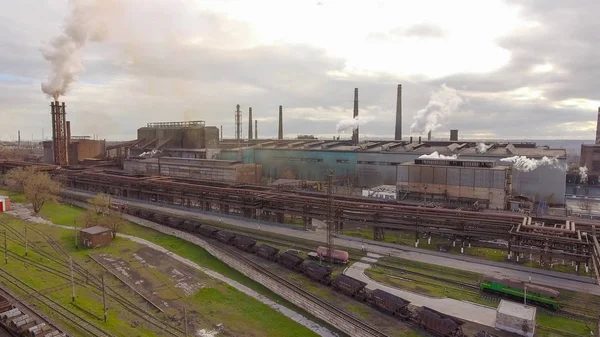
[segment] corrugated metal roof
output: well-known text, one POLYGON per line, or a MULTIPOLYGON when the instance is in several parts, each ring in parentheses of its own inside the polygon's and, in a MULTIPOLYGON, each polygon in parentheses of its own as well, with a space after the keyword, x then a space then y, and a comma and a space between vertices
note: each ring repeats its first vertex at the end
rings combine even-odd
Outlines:
POLYGON ((110 232, 110 229, 104 227, 98 226, 92 226, 94 227, 89 227, 81 230, 81 232, 83 232, 92 235, 98 234, 106 232, 110 232))

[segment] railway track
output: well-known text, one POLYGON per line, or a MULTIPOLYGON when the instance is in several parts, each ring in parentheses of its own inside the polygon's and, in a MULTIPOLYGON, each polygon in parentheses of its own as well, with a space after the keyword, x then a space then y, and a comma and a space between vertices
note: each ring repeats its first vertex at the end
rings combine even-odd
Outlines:
POLYGON ((7 285, 10 284, 17 288, 27 296, 39 302, 53 311, 53 313, 63 318, 67 323, 88 336, 97 337, 111 337, 112 335, 94 324, 88 319, 78 315, 52 299, 46 295, 42 294, 35 289, 6 271, 0 269, 0 280, 3 280, 7 285))
MULTIPOLYGON (((124 309, 138 318, 172 336, 178 337, 184 335, 185 331, 166 322, 158 318, 153 314, 142 308, 137 304, 125 298, 116 290, 109 286, 105 285, 106 294, 107 298, 113 302, 121 305, 124 309)), ((52 249, 58 253, 58 256, 50 254, 33 243, 28 244, 29 248, 45 258, 61 266, 67 270, 70 268, 68 255, 57 242, 45 233, 34 228, 29 227, 29 229, 35 232, 46 240, 52 249)), ((84 287, 98 296, 102 296, 102 281, 96 276, 90 274, 88 270, 73 260, 74 282, 79 286, 84 287)), ((31 259, 25 258, 9 251, 10 258, 21 261, 25 263, 33 265, 37 268, 61 278, 70 281, 70 276, 63 270, 57 269, 31 259)), ((0 224, 6 229, 15 237, 14 241, 24 246, 25 239, 23 235, 10 226, 0 222, 0 224)))
MULTIPOLYGON (((375 337, 389 337, 389 335, 347 312, 324 300, 295 284, 280 276, 250 259, 237 249, 221 243, 211 242, 210 244, 214 246, 249 266, 264 275, 269 277, 292 292, 299 294, 314 305, 319 307, 337 316, 346 322, 350 326, 352 330, 357 332, 361 331, 364 334, 375 337)), ((206 238, 202 236, 197 236, 205 240, 206 238)))

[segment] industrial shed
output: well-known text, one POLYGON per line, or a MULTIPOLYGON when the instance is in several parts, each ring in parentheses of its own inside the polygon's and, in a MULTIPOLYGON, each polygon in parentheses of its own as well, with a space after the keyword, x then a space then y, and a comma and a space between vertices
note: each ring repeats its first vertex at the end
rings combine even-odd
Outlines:
POLYGON ((111 230, 107 228, 99 226, 93 226, 81 230, 80 233, 81 241, 84 246, 90 248, 95 248, 102 247, 106 246, 112 241, 113 237, 111 230))
POLYGON ((398 188, 401 198, 408 197, 433 200, 440 199, 448 199, 474 203, 478 201, 486 205, 490 208, 496 208, 505 209, 507 201, 507 192, 510 188, 509 181, 510 168, 503 166, 495 166, 494 162, 454 160, 416 159, 414 163, 406 163, 398 166, 398 188))
POLYGON ((0 212, 5 212, 9 210, 10 210, 10 201, 9 197, 1 195, 0 196, 0 212))

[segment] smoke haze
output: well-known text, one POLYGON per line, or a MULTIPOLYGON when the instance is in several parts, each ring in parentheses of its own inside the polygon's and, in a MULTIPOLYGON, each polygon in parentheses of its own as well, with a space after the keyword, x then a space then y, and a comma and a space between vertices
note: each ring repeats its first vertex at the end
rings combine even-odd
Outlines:
POLYGON ((418 111, 410 128, 410 134, 422 134, 436 129, 441 126, 445 119, 459 110, 461 105, 463 104, 463 99, 458 94, 456 90, 443 84, 439 90, 432 93, 428 104, 425 108, 418 111))
POLYGON ((440 154, 436 151, 433 152, 433 153, 426 155, 422 155, 417 158, 422 159, 450 159, 454 160, 458 158, 458 156, 456 155, 448 156, 440 154))
POLYGON ((71 11, 65 22, 64 28, 61 34, 53 39, 50 43, 41 49, 43 56, 50 64, 50 73, 47 81, 42 83, 41 88, 43 92, 57 100, 59 96, 64 95, 72 82, 76 80, 77 75, 84 70, 81 60, 81 51, 88 41, 100 42, 109 36, 109 23, 120 11, 120 0, 69 0, 71 11))
POLYGON ((588 170, 586 166, 581 166, 583 167, 579 167, 580 179, 581 183, 586 183, 588 178, 588 170))
POLYGON ((352 119, 344 120, 339 121, 336 126, 336 131, 338 134, 345 131, 349 130, 353 130, 357 128, 361 125, 363 125, 372 119, 363 117, 359 119, 360 115, 352 119))
POLYGON ((487 145, 484 143, 478 143, 476 148, 478 153, 485 153, 493 146, 491 145, 487 145))
POLYGON ((561 165, 556 157, 550 158, 545 156, 540 160, 529 158, 525 156, 512 156, 514 157, 502 158, 501 161, 506 162, 513 163, 513 167, 519 171, 528 172, 532 171, 536 169, 541 166, 550 166, 554 168, 562 170, 566 170, 565 165, 561 165))

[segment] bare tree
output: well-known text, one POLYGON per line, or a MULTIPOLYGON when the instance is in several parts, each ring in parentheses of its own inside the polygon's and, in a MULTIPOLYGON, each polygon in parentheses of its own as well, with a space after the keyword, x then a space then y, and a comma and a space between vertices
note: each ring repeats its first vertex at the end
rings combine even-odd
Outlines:
POLYGON ((20 167, 12 169, 3 177, 8 186, 9 190, 15 193, 24 193, 24 189, 25 183, 29 180, 32 175, 37 174, 34 168, 30 166, 26 167, 20 167))
POLYGON ((88 199, 88 203, 92 205, 94 213, 99 214, 109 214, 110 212, 111 201, 110 196, 107 195, 102 193, 98 193, 94 198, 88 199))
POLYGON ((33 206, 34 213, 38 213, 46 202, 51 201, 56 201, 58 198, 58 194, 60 190, 60 184, 57 182, 52 180, 50 176, 46 173, 40 172, 36 172, 28 177, 28 179, 24 184, 24 193, 26 198, 33 206))
POLYGON ((109 195, 99 193, 94 198, 88 199, 88 204, 92 205, 84 215, 82 219, 86 227, 99 226, 105 227, 110 229, 114 237, 120 228, 125 222, 121 212, 114 210, 111 206, 111 200, 109 195))
POLYGON ((592 213, 592 212, 596 207, 594 206, 596 206, 592 200, 587 198, 585 198, 578 201, 578 206, 581 210, 585 211, 588 217, 590 217, 592 213))

